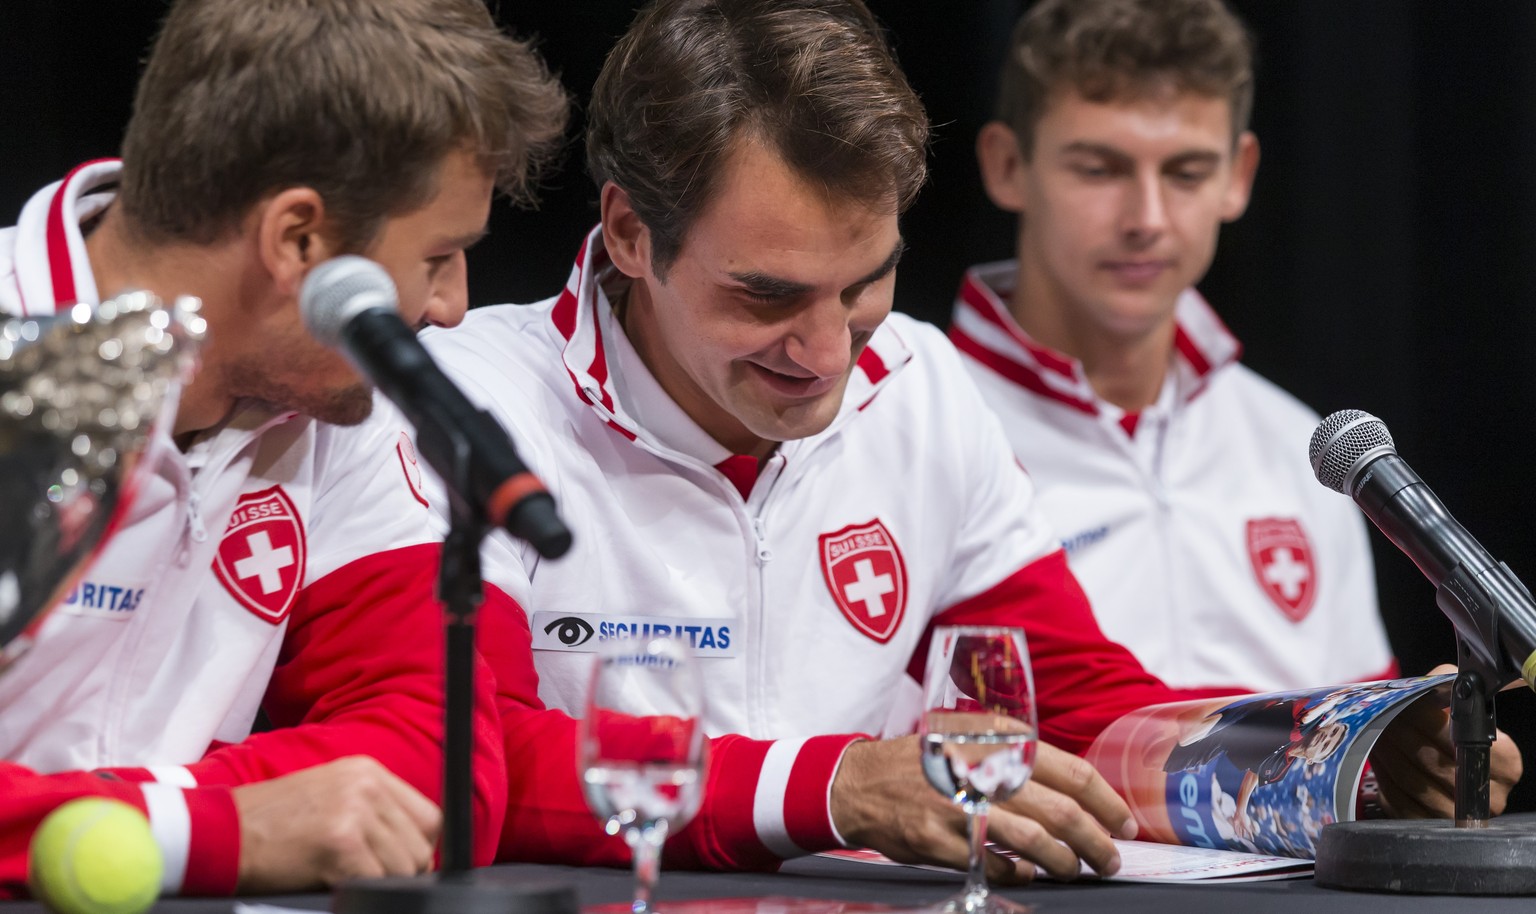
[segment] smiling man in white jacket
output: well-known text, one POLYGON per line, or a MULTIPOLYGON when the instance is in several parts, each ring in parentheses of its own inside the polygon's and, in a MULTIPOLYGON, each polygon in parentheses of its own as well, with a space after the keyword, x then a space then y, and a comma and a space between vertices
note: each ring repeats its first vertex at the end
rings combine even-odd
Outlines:
MULTIPOLYGON (((338 253, 361 252, 381 262, 399 287, 402 316, 414 326, 456 324, 466 307, 464 248, 482 234, 494 186, 520 191, 534 157, 563 127, 565 97, 527 46, 501 33, 478 0, 294 4, 275 0, 182 0, 173 6, 144 71, 121 161, 89 162, 36 194, 0 238, 0 310, 41 318, 135 288, 200 298, 209 333, 198 373, 182 394, 174 425, 121 528, 0 684, 0 892, 18 891, 26 879, 27 841, 41 817, 74 796, 108 795, 144 809, 166 861, 163 891, 202 894, 308 889, 356 876, 419 873, 431 865, 441 814, 441 615, 433 594, 439 544, 414 483, 415 455, 398 418, 356 427, 372 410, 374 393, 343 357, 310 339, 299 318, 298 291, 309 270, 338 253), (274 728, 251 734, 260 709, 274 728)), ((489 860, 506 803, 500 734, 486 681, 475 734, 477 859, 489 860)))

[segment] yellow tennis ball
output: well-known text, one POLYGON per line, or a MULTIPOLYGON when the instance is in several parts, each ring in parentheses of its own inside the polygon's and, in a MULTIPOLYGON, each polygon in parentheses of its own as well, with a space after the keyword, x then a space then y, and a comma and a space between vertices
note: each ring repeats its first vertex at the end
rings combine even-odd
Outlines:
POLYGON ((28 882, 34 896, 57 914, 139 914, 149 908, 158 896, 163 870, 163 858, 144 815, 126 802, 103 798, 81 798, 62 805, 47 816, 34 834, 30 847, 28 882))

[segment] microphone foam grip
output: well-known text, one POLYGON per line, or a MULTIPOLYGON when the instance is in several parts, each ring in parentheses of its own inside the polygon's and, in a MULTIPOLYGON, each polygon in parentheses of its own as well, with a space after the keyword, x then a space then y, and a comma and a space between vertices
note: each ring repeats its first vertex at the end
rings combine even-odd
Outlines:
POLYGON ((1322 421, 1312 436, 1309 447, 1309 458, 1316 478, 1325 487, 1352 497, 1349 488, 1365 458, 1396 452, 1394 441, 1383 422, 1375 416, 1359 410, 1348 409, 1334 412, 1322 421))
POLYGON ((337 347, 341 344, 343 330, 353 317, 365 310, 383 307, 393 311, 398 309, 396 288, 389 274, 378 264, 364 257, 353 255, 342 255, 326 261, 311 270, 302 284, 300 296, 301 315, 310 334, 327 346, 337 347))

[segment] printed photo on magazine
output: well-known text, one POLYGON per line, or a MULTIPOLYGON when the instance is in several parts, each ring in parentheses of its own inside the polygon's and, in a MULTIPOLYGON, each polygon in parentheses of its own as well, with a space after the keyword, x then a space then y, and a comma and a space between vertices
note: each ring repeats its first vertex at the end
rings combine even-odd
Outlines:
POLYGON ((1125 715, 1105 729, 1084 756, 1129 803, 1139 826, 1138 838, 1168 844, 1310 859, 1324 825, 1355 819, 1357 797, 1370 748, 1390 721, 1418 699, 1446 704, 1452 674, 1151 706, 1125 715))
MULTIPOLYGON (((1325 824, 1353 820, 1368 755, 1378 736, 1397 715, 1420 699, 1446 706, 1454 673, 1284 692, 1232 696, 1152 706, 1126 714, 1105 729, 1084 755, 1131 807, 1139 828, 1137 841, 1116 841, 1123 867, 1111 880, 1134 882, 1233 882, 1310 877, 1316 843, 1325 824)), ((873 850, 845 850, 823 855, 864 863, 899 865, 873 850)))

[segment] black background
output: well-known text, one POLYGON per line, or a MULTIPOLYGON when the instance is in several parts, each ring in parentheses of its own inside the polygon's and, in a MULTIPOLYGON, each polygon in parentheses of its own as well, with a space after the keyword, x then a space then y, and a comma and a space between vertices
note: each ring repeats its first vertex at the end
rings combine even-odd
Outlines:
MULTIPOLYGON (((1245 345, 1245 361, 1324 414, 1343 407, 1363 408, 1384 418, 1401 452, 1490 551, 1528 580, 1536 580, 1536 531, 1529 522, 1530 487, 1522 480, 1536 435, 1530 417, 1536 398, 1529 364, 1536 332, 1536 70, 1536 4, 1521 0, 1286 0, 1234 0, 1258 39, 1257 98, 1253 122, 1264 152, 1252 204, 1243 220, 1225 229, 1215 265, 1200 287, 1245 345)), ((1023 0, 871 0, 935 123, 930 183, 902 226, 911 247, 898 275, 897 309, 943 324, 965 265, 1010 256, 1013 225, 982 196, 972 159, 972 138, 989 111, 996 67, 1023 0)), ((141 58, 164 9, 164 0, 7 0, 0 4, 0 224, 12 224, 25 198, 81 160, 116 153, 141 58)), ((582 236, 595 220, 595 197, 574 138, 561 170, 549 177, 539 212, 496 207, 491 236, 471 253, 471 301, 533 301, 561 286, 582 236)), ((544 53, 582 103, 609 45, 627 25, 635 4, 613 0, 505 1, 497 13, 519 33, 537 35, 544 53)), ((1451 629, 1433 605, 1433 591, 1406 559, 1373 531, 1381 595, 1392 641, 1409 674, 1455 658, 1451 629)), ((1501 702, 1501 722, 1527 746, 1536 747, 1536 707, 1524 689, 1501 702)), ((1519 807, 1536 808, 1536 788, 1517 794, 1519 807)))

